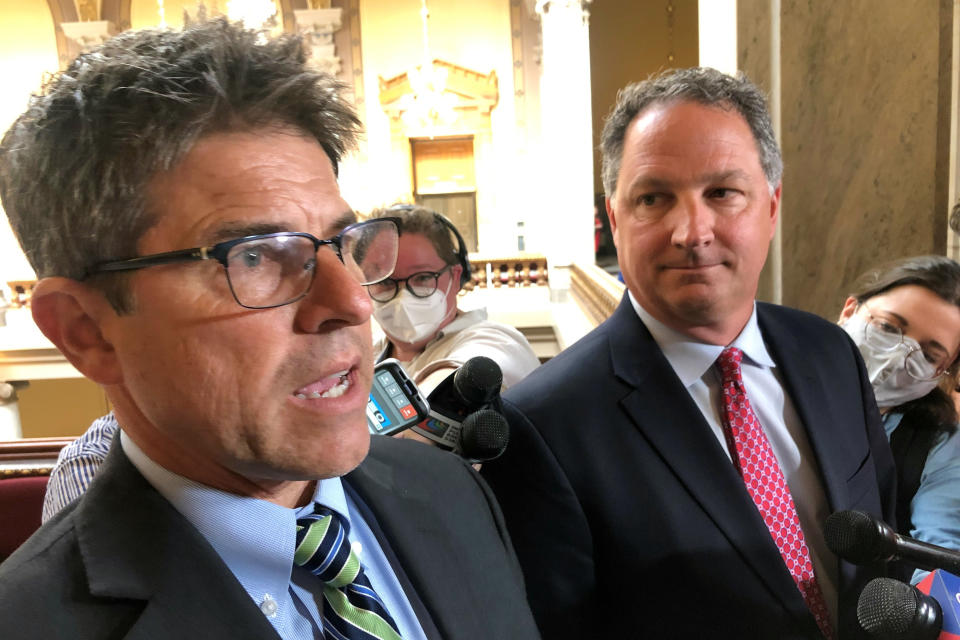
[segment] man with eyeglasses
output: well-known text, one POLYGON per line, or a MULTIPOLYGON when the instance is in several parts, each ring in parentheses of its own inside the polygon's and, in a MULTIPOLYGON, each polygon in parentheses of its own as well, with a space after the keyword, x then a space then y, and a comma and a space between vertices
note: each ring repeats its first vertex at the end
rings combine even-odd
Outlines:
POLYGON ((522 379, 539 365, 539 361, 525 337, 513 327, 487 319, 487 310, 482 308, 464 312, 457 307, 458 293, 469 278, 469 262, 462 238, 451 222, 433 211, 413 205, 396 205, 373 212, 372 219, 385 217, 397 219, 401 232, 396 270, 392 276, 366 287, 373 302, 373 316, 386 336, 373 346, 378 362, 389 357, 398 359, 423 392, 428 392, 453 371, 472 357, 485 356, 497 362, 502 371, 504 389, 522 379))
POLYGON ((35 322, 78 370, 104 387, 120 431, 88 492, 49 521, 0 566, 0 626, 4 638, 380 638, 536 638, 517 564, 492 494, 469 465, 450 454, 415 443, 370 436, 364 415, 374 367, 366 286, 392 275, 400 236, 395 218, 359 222, 337 189, 337 162, 354 142, 359 123, 333 78, 309 68, 299 38, 263 41, 260 35, 218 19, 181 31, 130 31, 81 56, 44 88, 0 142, 0 198, 21 244, 40 278, 31 301, 35 322))

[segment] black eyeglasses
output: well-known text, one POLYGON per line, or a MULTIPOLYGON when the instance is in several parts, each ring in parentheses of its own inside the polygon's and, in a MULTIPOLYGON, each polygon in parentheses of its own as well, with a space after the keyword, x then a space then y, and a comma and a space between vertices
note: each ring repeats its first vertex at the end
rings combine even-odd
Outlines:
POLYGON ((438 278, 453 266, 449 265, 436 272, 426 271, 414 273, 405 278, 386 278, 380 281, 368 285, 367 289, 372 299, 379 302, 388 302, 396 297, 400 289, 400 283, 404 283, 407 290, 417 298, 426 298, 433 294, 438 288, 438 278))
POLYGON ((132 270, 162 265, 215 259, 223 265, 231 292, 237 303, 246 308, 261 309, 277 307, 295 302, 307 294, 315 278, 317 253, 322 246, 330 245, 351 276, 361 285, 369 285, 391 275, 395 267, 398 253, 399 218, 385 217, 349 225, 333 238, 322 240, 304 232, 281 232, 248 236, 212 245, 99 263, 88 271, 87 276, 102 273, 132 270))

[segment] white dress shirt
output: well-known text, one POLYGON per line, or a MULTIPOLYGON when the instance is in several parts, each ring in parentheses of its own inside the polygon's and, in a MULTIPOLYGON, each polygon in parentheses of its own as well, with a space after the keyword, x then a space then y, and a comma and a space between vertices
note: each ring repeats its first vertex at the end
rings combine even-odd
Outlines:
MULTIPOLYGON (((768 352, 758 326, 755 304, 750 318, 740 334, 728 345, 743 350, 742 375, 747 397, 780 465, 795 504, 820 587, 828 606, 834 626, 837 621, 837 602, 838 562, 827 547, 823 536, 822 525, 831 511, 820 479, 819 468, 802 423, 789 396, 785 392, 781 374, 768 352)), ((723 430, 721 374, 715 363, 726 346, 701 343, 665 325, 651 316, 630 293, 630 300, 637 313, 701 412, 727 457, 733 462, 723 430)))

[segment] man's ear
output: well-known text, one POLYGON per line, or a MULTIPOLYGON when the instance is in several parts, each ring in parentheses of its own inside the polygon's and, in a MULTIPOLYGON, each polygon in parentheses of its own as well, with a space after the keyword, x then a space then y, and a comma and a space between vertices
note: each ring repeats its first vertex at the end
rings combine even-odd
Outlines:
POLYGON ((842 324, 847 320, 855 313, 859 305, 859 304, 853 296, 847 298, 838 320, 838 324, 842 324))
POLYGON ((615 246, 618 246, 617 241, 618 241, 616 213, 611 197, 605 197, 605 207, 609 222, 611 231, 615 246))
POLYGON ((40 280, 35 287, 30 300, 34 322, 42 332, 60 351, 75 368, 91 380, 104 385, 117 384, 123 380, 113 346, 105 339, 101 329, 101 322, 110 314, 115 316, 115 312, 101 293, 78 281, 66 278, 55 277, 40 280))

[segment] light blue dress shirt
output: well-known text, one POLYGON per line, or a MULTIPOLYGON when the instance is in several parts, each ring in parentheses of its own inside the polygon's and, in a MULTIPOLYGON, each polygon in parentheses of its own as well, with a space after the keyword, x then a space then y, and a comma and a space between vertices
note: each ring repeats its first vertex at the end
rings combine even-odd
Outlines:
MULTIPOLYGON (((313 503, 296 509, 286 508, 264 500, 227 493, 195 482, 166 470, 155 463, 121 430, 121 444, 126 455, 152 486, 198 529, 216 551, 281 637, 287 640, 322 638, 322 582, 304 569, 293 565, 297 518, 313 511, 313 503)), ((371 583, 397 624, 404 640, 425 640, 425 636, 410 604, 372 531, 359 513, 353 500, 345 493, 340 478, 332 478, 317 482, 313 500, 335 511, 350 523, 350 538, 371 583)))
MULTIPOLYGON (((920 485, 911 502, 910 510, 912 525, 910 536, 918 540, 944 547, 960 550, 960 428, 951 434, 941 433, 934 440, 921 473, 920 485)), ((902 413, 891 412, 883 415, 883 423, 888 439, 904 417, 902 413)), ((916 585, 929 572, 917 570, 910 581, 916 585)))
MULTIPOLYGON (((744 354, 741 371, 747 397, 779 463, 794 502, 820 587, 835 624, 837 620, 838 592, 838 561, 826 545, 821 525, 830 514, 830 508, 820 478, 819 468, 802 423, 789 397, 785 392, 781 376, 765 345, 757 320, 756 304, 747 323, 738 336, 727 346, 739 348, 744 354)), ((629 298, 635 310, 705 418, 725 454, 732 461, 723 429, 722 405, 722 377, 715 363, 726 346, 703 343, 665 325, 648 313, 630 293, 629 298)))

